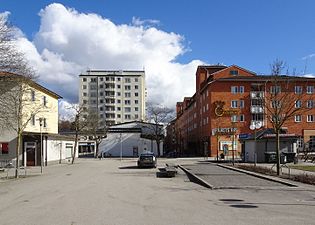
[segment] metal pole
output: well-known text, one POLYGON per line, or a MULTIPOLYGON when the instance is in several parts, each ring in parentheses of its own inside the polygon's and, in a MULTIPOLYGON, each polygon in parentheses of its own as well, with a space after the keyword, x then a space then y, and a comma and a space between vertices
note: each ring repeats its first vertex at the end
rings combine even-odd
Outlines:
POLYGON ((254 141, 255 145, 254 158, 254 165, 256 168, 257 160, 257 153, 256 138, 256 124, 255 126, 254 133, 254 137, 255 143, 254 141))
POLYGON ((41 143, 40 147, 41 161, 40 160, 41 168, 41 173, 43 173, 43 151, 42 147, 43 149, 42 140, 42 121, 40 118, 40 135, 41 143))
POLYGON ((120 159, 122 162, 122 133, 120 133, 120 159))

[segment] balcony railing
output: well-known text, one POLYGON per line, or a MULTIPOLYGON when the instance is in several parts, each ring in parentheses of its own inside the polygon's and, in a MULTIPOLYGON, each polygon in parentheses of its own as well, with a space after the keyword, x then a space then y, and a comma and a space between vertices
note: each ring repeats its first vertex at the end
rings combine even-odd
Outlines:
POLYGON ((264 113, 264 110, 262 106, 251 106, 251 113, 253 114, 264 113))
POLYGON ((262 91, 254 91, 250 92, 250 95, 251 99, 262 99, 264 96, 264 92, 262 91))

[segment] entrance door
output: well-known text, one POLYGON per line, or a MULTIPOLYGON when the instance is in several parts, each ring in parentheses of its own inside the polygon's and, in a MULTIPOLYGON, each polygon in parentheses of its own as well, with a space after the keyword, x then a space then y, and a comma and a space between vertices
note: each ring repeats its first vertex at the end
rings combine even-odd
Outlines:
POLYGON ((25 142, 26 161, 27 162, 26 165, 29 166, 35 166, 36 164, 36 143, 34 142, 25 142))

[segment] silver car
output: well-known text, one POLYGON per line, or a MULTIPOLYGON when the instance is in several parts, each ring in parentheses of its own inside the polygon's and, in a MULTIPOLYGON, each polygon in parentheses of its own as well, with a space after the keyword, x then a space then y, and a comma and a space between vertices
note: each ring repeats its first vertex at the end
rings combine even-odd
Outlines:
POLYGON ((144 167, 152 167, 156 168, 157 162, 157 160, 153 152, 144 152, 142 153, 141 153, 138 159, 137 164, 139 168, 144 167))

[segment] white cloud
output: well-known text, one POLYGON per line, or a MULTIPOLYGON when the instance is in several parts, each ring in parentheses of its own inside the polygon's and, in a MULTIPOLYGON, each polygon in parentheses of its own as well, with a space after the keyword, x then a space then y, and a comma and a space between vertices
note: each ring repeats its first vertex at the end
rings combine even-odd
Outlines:
POLYGON ((314 57, 315 57, 315 54, 312 54, 302 57, 302 60, 305 60, 310 59, 314 57))
POLYGON ((66 8, 60 4, 55 3, 48 6, 40 12, 41 21, 39 30, 36 35, 34 40, 30 41, 23 37, 19 38, 19 44, 39 74, 41 83, 63 96, 66 102, 78 102, 78 75, 87 68, 108 70, 113 69, 137 70, 145 68, 149 100, 161 103, 173 108, 177 101, 181 101, 184 96, 191 96, 195 90, 195 72, 198 65, 205 64, 197 59, 186 64, 177 63, 176 58, 187 51, 183 45, 183 36, 171 32, 169 33, 152 26, 142 26, 146 24, 159 24, 158 20, 144 20, 134 17, 131 25, 123 24, 115 24, 111 21, 96 14, 89 14, 81 13, 73 9, 66 8))
POLYGON ((160 21, 159 20, 149 19, 141 20, 141 19, 136 17, 132 17, 132 25, 137 26, 144 26, 159 25, 160 23, 160 21))

